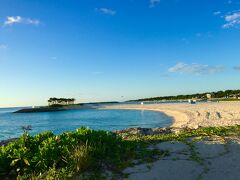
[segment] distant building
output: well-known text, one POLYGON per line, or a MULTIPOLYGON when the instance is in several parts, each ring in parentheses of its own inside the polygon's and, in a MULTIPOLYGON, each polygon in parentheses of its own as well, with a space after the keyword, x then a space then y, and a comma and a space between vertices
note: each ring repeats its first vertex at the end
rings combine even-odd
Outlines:
POLYGON ((237 95, 229 95, 229 98, 236 99, 237 99, 237 95))
POLYGON ((212 97, 212 95, 208 93, 209 94, 206 94, 207 99, 211 99, 212 97))
POLYGON ((48 104, 49 106, 54 105, 70 105, 74 104, 75 100, 74 98, 51 98, 48 100, 48 104))
POLYGON ((238 99, 240 99, 240 94, 232 94, 234 95, 230 95, 229 98, 238 99))

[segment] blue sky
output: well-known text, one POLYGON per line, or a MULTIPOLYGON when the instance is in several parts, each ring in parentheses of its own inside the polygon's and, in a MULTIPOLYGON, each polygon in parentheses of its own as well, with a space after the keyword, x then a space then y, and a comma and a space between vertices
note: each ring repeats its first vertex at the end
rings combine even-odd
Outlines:
POLYGON ((240 0, 131 0, 0 0, 0 107, 35 105, 44 105, 49 97, 71 97, 76 98, 78 102, 124 100, 148 97, 182 94, 229 89, 240 89, 240 0))

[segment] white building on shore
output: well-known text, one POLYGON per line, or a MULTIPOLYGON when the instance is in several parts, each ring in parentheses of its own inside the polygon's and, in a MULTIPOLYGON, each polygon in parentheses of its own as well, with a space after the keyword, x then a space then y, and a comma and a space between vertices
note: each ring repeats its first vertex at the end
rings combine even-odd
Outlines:
POLYGON ((211 99, 212 98, 212 94, 208 93, 209 94, 206 94, 207 99, 211 99))

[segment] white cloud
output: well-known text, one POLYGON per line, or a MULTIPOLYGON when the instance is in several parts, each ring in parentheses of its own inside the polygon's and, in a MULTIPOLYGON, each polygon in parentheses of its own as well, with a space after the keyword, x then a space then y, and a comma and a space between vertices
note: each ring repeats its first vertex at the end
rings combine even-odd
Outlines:
POLYGON ((7 49, 7 45, 4 44, 0 44, 0 49, 7 49))
POLYGON ((225 69, 221 66, 211 66, 203 64, 197 64, 195 63, 191 64, 181 63, 177 63, 176 65, 168 69, 169 72, 174 73, 188 74, 201 75, 208 74, 212 74, 220 72, 221 72, 225 69))
POLYGON ((224 16, 225 22, 225 24, 221 27, 225 28, 238 27, 240 24, 240 11, 234 11, 236 12, 228 13, 228 14, 224 16))
POLYGON ((97 11, 103 14, 111 15, 115 15, 116 13, 116 11, 108 8, 96 8, 96 12, 97 11))
POLYGON ((149 0, 150 5, 148 6, 151 8, 155 7, 159 2, 160 4, 160 0, 149 0))
POLYGON ((39 25, 40 23, 40 21, 36 19, 25 18, 20 16, 9 16, 7 17, 6 18, 6 19, 4 23, 4 25, 8 25, 19 24, 24 24, 35 25, 39 25))

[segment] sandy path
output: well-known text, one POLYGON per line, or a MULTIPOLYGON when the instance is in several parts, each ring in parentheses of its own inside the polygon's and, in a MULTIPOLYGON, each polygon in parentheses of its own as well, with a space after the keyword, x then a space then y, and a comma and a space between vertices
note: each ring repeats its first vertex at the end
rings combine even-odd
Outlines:
POLYGON ((123 171, 129 175, 126 179, 135 180, 192 180, 196 179, 209 180, 235 180, 240 179, 240 166, 236 165, 240 163, 240 158, 239 154, 240 150, 240 142, 239 138, 230 137, 225 139, 218 137, 212 138, 201 140, 196 142, 189 140, 201 159, 201 163, 191 158, 192 151, 188 145, 182 142, 173 141, 169 142, 163 142, 155 145, 151 148, 156 148, 162 150, 169 150, 170 155, 152 163, 148 163, 140 164, 126 169, 123 171))
POLYGON ((150 110, 159 111, 164 113, 174 118, 174 122, 171 127, 175 127, 179 128, 183 127, 196 128, 200 126, 202 127, 219 126, 240 125, 240 102, 225 102, 215 103, 209 102, 211 103, 199 103, 194 105, 185 103, 181 104, 155 104, 133 105, 119 105, 100 107, 106 109, 125 109, 146 110, 150 110))

